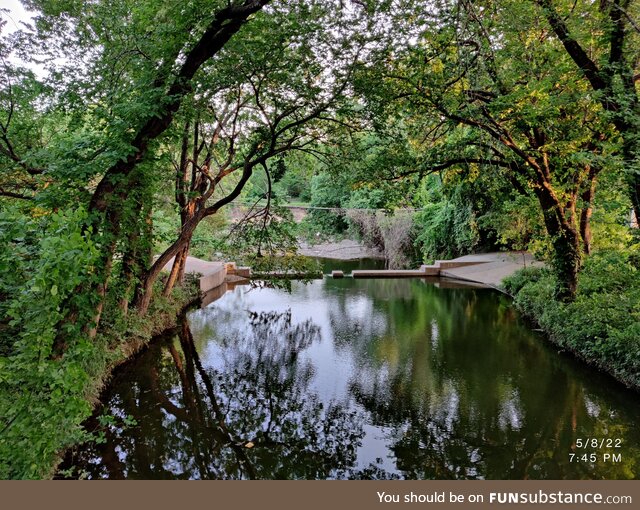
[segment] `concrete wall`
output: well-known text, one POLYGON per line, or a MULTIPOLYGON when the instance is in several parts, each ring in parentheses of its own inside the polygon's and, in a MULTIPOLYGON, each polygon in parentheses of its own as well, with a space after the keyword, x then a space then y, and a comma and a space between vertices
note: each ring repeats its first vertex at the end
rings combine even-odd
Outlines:
POLYGON ((210 290, 223 284, 225 280, 226 270, 224 265, 220 264, 220 266, 214 269, 210 273, 206 274, 199 279, 201 292, 206 292, 210 290))

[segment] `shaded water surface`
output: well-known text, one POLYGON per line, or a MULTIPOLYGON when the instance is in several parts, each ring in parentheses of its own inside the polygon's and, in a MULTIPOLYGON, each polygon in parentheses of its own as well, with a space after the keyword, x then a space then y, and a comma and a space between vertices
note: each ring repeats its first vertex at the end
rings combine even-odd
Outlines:
POLYGON ((439 281, 324 279, 306 285, 295 281, 291 292, 267 288, 239 287, 206 308, 190 313, 176 334, 156 342, 143 354, 120 369, 105 396, 102 412, 112 417, 92 420, 87 426, 102 432, 104 442, 84 446, 64 466, 90 478, 428 478, 636 478, 640 456, 640 399, 617 384, 557 352, 521 321, 505 297, 485 289, 449 288, 439 281), (606 440, 603 448, 578 449, 575 443, 593 438, 606 440), (606 439, 619 440, 619 448, 607 448, 606 439))

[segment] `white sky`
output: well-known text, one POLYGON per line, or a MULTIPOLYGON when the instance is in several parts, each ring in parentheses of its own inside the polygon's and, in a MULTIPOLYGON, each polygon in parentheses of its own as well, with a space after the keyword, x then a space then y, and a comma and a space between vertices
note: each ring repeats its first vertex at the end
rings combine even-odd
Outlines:
MULTIPOLYGON (((19 0, 0 0, 0 8, 8 10, 10 12, 0 11, 0 18, 7 23, 0 33, 0 36, 4 37, 20 29, 24 29, 23 23, 30 23, 36 13, 25 9, 19 0)), ((9 56, 3 55, 10 63, 26 67, 32 70, 38 77, 43 78, 46 74, 45 70, 37 64, 32 62, 26 62, 20 59, 9 50, 9 56)))
POLYGON ((19 0, 2 0, 1 7, 10 11, 8 14, 4 12, 0 12, 0 17, 7 21, 6 31, 9 33, 16 31, 20 26, 20 21, 29 22, 33 14, 32 11, 28 11, 24 8, 19 0))

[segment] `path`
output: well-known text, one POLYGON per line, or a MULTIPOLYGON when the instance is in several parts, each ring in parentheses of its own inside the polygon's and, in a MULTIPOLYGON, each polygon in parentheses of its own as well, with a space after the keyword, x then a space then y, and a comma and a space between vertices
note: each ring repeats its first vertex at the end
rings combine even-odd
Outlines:
MULTIPOLYGON (((422 265, 419 269, 411 270, 353 270, 351 276, 355 278, 410 278, 441 277, 479 284, 490 287, 501 288, 504 279, 522 268, 531 266, 540 267, 545 264, 534 260, 530 254, 519 252, 496 252, 492 253, 470 255, 448 260, 438 260, 432 265, 422 265)), ((332 272, 333 278, 341 278, 345 276, 342 271, 337 270, 332 272)))
POLYGON ((525 267, 544 267, 543 263, 535 260, 530 254, 519 252, 496 252, 492 253, 469 255, 454 259, 450 262, 476 262, 476 264, 453 268, 442 269, 439 275, 462 280, 480 283, 494 287, 501 287, 504 279, 519 270, 525 267))
MULTIPOLYGON (((227 271, 223 262, 212 262, 199 259, 194 257, 188 256, 185 265, 185 273, 198 273, 202 275, 199 281, 201 291, 206 292, 222 285, 225 281, 227 275, 227 271)), ((170 271, 173 265, 174 258, 170 258, 172 259, 164 266, 163 270, 170 271)))
MULTIPOLYGON (((205 275, 220 270, 221 267, 224 267, 224 263, 220 262, 213 262, 202 260, 188 255, 185 265, 185 273, 198 273, 205 275)), ((163 270, 170 271, 173 265, 174 258, 172 257, 168 263, 164 266, 163 270)))

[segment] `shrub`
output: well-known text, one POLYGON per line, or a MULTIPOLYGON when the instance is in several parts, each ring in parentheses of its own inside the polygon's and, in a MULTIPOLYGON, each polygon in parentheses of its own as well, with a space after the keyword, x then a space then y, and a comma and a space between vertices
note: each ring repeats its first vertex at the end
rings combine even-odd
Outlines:
POLYGON ((479 235, 474 213, 471 204, 463 204, 445 199, 440 202, 427 205, 416 217, 416 225, 419 233, 416 239, 416 244, 425 259, 446 258, 452 258, 469 253, 476 247, 479 241, 479 235))
POLYGON ((515 295, 515 305, 527 315, 536 321, 555 343, 571 350, 585 360, 605 370, 629 385, 640 388, 640 292, 640 273, 626 253, 607 252, 598 252, 587 259, 584 268, 579 277, 578 294, 573 302, 563 303, 553 300, 554 279, 550 271, 531 268, 520 271, 505 281, 506 290, 515 295))
POLYGON ((548 269, 540 267, 527 267, 506 278, 503 282, 504 288, 509 294, 514 295, 518 293, 526 284, 536 282, 542 278, 550 274, 548 269))
MULTIPOLYGON (((349 189, 331 175, 323 173, 315 176, 311 179, 311 199, 310 204, 312 207, 325 208, 338 208, 342 207, 342 203, 347 200, 349 193, 349 189)), ((312 209, 306 221, 321 233, 332 234, 338 234, 343 232, 347 229, 348 225, 342 213, 337 211, 318 209, 312 209)))

